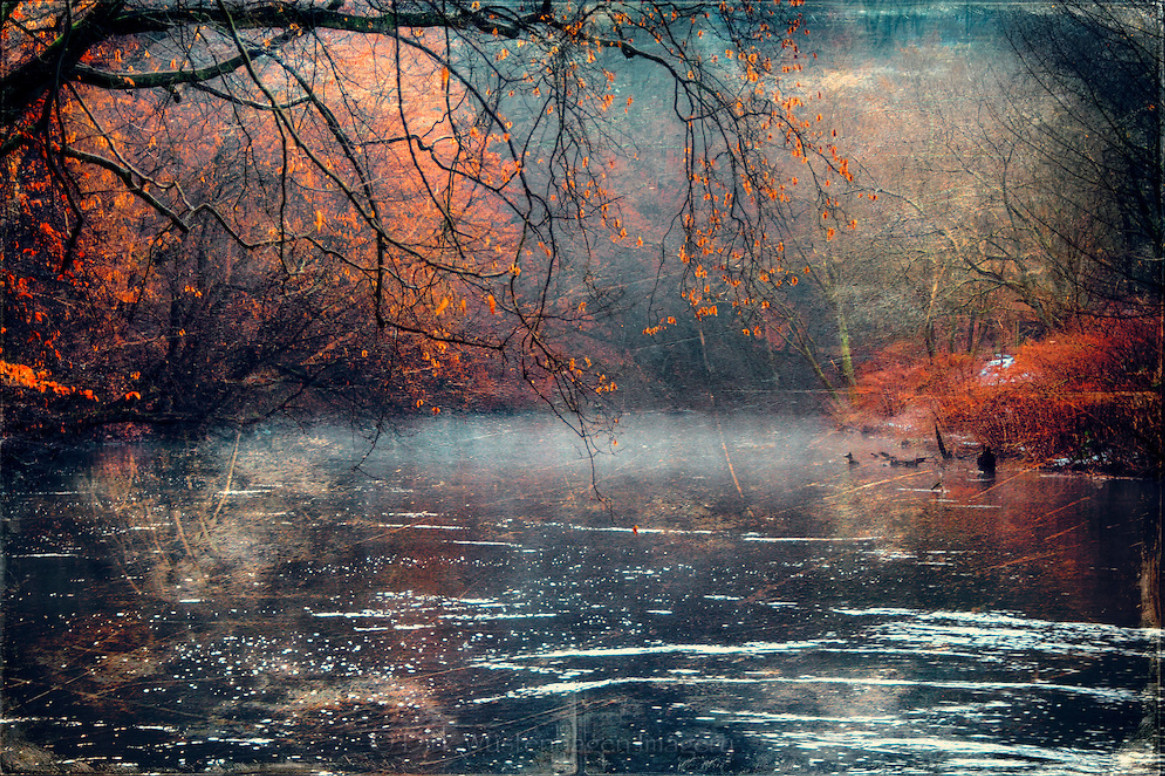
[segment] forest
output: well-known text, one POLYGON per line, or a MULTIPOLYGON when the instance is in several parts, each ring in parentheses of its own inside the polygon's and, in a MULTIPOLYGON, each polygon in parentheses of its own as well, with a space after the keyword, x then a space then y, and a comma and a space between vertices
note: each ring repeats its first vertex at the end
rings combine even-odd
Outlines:
POLYGON ((344 417, 370 426, 421 414, 547 407, 584 433, 637 406, 826 411, 841 425, 927 439, 962 438, 1029 462, 1151 474, 1165 466, 1165 116, 1161 4, 1144 0, 969 3, 797 0, 587 2, 508 0, 0 0, 0 285, 0 400, 5 438, 130 437, 154 431, 255 425, 273 417, 344 417))
POLYGON ((0 773, 31 774, 758 774, 1160 776, 1165 338, 1165 0, 0 0, 0 773))

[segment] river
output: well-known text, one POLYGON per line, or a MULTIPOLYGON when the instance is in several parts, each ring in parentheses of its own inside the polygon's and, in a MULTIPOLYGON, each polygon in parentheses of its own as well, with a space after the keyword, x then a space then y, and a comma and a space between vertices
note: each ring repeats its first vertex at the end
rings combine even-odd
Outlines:
POLYGON ((381 436, 372 450, 361 435, 338 427, 267 428, 195 442, 118 443, 80 448, 6 471, 3 726, 10 770, 93 767, 121 772, 391 772, 440 773, 1157 774, 1162 631, 1148 526, 1161 513, 1157 483, 1040 472, 1004 460, 995 478, 983 480, 968 459, 892 467, 887 459, 926 456, 897 442, 838 433, 815 418, 631 414, 618 425, 617 444, 592 461, 567 427, 544 416, 441 417, 381 436))

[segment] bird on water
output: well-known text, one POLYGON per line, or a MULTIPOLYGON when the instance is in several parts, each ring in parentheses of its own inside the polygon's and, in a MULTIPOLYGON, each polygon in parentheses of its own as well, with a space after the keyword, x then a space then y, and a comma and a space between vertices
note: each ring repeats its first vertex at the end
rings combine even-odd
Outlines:
POLYGON ((978 456, 976 460, 977 466, 982 473, 990 476, 995 474, 996 468, 996 456, 992 451, 990 446, 985 445, 982 451, 978 456))

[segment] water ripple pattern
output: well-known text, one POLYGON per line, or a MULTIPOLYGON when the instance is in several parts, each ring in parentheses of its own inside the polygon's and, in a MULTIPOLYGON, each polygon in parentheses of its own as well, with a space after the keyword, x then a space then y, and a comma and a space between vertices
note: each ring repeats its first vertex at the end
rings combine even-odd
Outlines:
POLYGON ((1145 582, 1137 515, 1155 508, 1151 489, 1128 481, 1094 482, 1029 473, 990 485, 954 465, 903 471, 846 465, 834 434, 814 421, 651 416, 629 422, 618 453, 596 461, 606 503, 590 490, 590 463, 558 425, 539 418, 442 419, 422 433, 387 440, 352 473, 364 451, 333 429, 288 438, 273 457, 270 436, 232 447, 146 445, 88 452, 8 497, 3 735, 60 768, 194 773, 276 769, 294 773, 573 774, 731 773, 977 776, 991 774, 1156 776, 1161 630, 1145 622, 1138 592, 1145 582), (728 430, 737 481, 724 469, 720 434, 728 430))

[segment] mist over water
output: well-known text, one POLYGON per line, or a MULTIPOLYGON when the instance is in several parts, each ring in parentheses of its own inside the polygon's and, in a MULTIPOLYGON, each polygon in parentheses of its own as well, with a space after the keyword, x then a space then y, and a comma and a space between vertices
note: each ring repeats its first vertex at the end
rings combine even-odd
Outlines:
MULTIPOLYGON (((84 447, 2 472, 4 586, 0 625, 0 771, 414 773, 547 774, 648 773, 1154 775, 1160 773, 1161 613, 1148 605, 1161 559, 1145 528, 1162 514, 1160 483, 1046 473, 1004 460, 994 479, 978 474, 970 447, 949 463, 900 440, 839 433, 821 418, 742 412, 629 412, 595 454, 558 419, 536 414, 440 415, 371 438, 344 425, 266 426, 197 442, 151 441, 84 447)), ((900 109, 935 98, 957 127, 964 104, 927 93, 928 74, 939 73, 955 95, 969 82, 987 91, 1016 64, 1006 37, 1008 14, 1037 2, 912 3, 815 3, 805 11, 815 63, 800 79, 832 88, 847 155, 874 167, 880 140, 907 161, 935 135, 908 111, 888 114, 870 95, 891 90, 900 109)), ((773 387, 815 386, 810 370, 786 350, 742 347, 738 321, 727 314, 634 342, 647 386, 684 401, 716 391, 716 404, 763 401, 773 387)), ((893 268, 839 282, 836 307, 856 299, 851 331, 879 344, 887 327, 917 330, 902 273, 893 268)), ((629 260, 607 280, 626 293, 626 331, 640 331, 660 281, 629 260)), ((835 315, 813 313, 806 281, 796 291, 819 343, 835 342, 835 315)), ((672 109, 671 97, 647 82, 641 110, 672 109)), ((676 185, 673 171, 657 172, 649 198, 676 185)), ((946 199, 950 184, 919 177, 946 199)))
POLYGON ((381 439, 371 454, 359 436, 338 428, 272 429, 192 445, 152 443, 95 448, 30 472, 8 489, 4 718, 7 740, 99 767, 204 772, 245 765, 309 770, 514 773, 1153 773, 1147 715, 1159 670, 1161 631, 1141 620, 1141 522, 1156 509, 1156 488, 1143 482, 1054 476, 1002 466, 996 480, 981 480, 968 461, 888 467, 880 452, 904 455, 898 441, 839 434, 818 420, 768 416, 646 413, 624 417, 612 450, 594 459, 598 498, 586 449, 560 422, 541 416, 442 417, 381 439))

